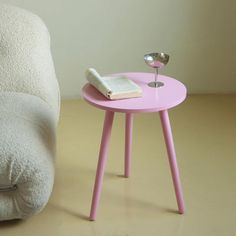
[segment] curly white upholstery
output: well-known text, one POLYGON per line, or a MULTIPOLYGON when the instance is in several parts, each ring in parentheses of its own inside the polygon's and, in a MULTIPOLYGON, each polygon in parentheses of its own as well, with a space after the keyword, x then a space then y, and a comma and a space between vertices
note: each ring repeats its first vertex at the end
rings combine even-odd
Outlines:
POLYGON ((60 107, 60 94, 50 50, 50 38, 46 27, 39 17, 25 10, 12 6, 0 4, 0 220, 4 220, 26 218, 42 210, 48 201, 53 187, 54 175, 55 136, 60 107))
POLYGON ((40 97, 52 107, 59 116, 60 95, 50 49, 50 37, 47 29, 45 25, 39 17, 25 10, 15 7, 3 4, 0 4, 0 91, 10 91, 26 93, 40 97))

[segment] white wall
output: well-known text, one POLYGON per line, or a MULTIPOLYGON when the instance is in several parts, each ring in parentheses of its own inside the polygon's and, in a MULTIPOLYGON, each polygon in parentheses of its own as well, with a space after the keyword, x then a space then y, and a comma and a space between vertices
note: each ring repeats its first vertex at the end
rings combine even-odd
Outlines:
POLYGON ((48 26, 52 40, 52 49, 57 73, 63 98, 69 98, 78 97, 82 86, 85 82, 84 72, 87 67, 95 67, 102 74, 124 71, 150 71, 143 62, 143 55, 148 52, 161 51, 170 53, 170 62, 162 73, 175 77, 185 83, 191 93, 236 93, 236 0, 230 0, 120 0, 11 0, 0 0, 0 2, 7 2, 31 10, 40 16, 48 26))

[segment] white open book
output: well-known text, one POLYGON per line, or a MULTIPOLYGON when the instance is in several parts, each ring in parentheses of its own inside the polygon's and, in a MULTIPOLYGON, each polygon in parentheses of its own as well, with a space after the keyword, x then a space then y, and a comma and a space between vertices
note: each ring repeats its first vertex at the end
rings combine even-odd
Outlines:
POLYGON ((88 68, 85 74, 87 79, 91 85, 92 85, 106 97, 112 100, 129 98, 140 97, 142 96, 142 90, 140 86, 139 86, 131 80, 124 76, 101 77, 95 69, 92 68, 88 68))

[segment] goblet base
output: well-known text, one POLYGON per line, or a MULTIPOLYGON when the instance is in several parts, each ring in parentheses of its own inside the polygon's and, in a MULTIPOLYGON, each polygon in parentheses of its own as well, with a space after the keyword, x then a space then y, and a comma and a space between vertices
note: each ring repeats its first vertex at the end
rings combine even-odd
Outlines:
POLYGON ((164 83, 158 81, 158 82, 153 81, 153 82, 148 83, 148 86, 151 87, 156 88, 164 86, 164 83))

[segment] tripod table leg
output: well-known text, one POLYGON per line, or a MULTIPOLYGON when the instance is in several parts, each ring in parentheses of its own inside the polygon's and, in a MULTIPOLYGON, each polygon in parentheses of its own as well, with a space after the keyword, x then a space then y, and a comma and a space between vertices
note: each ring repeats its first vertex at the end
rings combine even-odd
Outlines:
POLYGON ((125 169, 124 174, 127 179, 130 175, 131 163, 131 158, 132 142, 132 138, 133 120, 133 114, 129 113, 126 113, 125 133, 125 169))
POLYGON ((167 110, 159 111, 161 120, 163 132, 167 150, 170 167, 174 186, 179 212, 181 214, 183 214, 185 210, 183 195, 181 183, 179 173, 176 157, 175 149, 172 134, 171 127, 167 110))
POLYGON ((90 220, 94 221, 96 218, 97 209, 99 204, 103 179, 106 161, 107 159, 107 155, 109 143, 113 121, 114 116, 114 112, 110 111, 106 111, 104 123, 102 136, 100 148, 98 164, 97 165, 97 169, 95 183, 94 187, 93 196, 90 214, 90 220))

